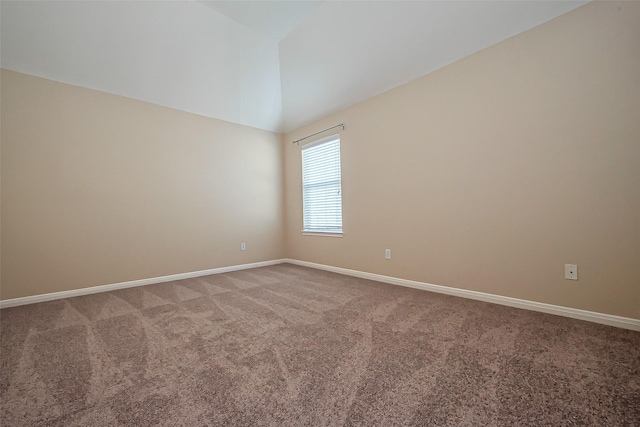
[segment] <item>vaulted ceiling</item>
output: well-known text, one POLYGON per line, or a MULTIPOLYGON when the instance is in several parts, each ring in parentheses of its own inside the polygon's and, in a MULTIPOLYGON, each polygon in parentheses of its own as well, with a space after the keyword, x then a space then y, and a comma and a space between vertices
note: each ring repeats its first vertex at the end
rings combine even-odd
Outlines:
POLYGON ((574 9, 588 1, 288 1, 57 2, 1 1, 1 65, 5 68, 58 81, 117 94, 203 115, 272 131, 287 131, 419 77, 574 9))

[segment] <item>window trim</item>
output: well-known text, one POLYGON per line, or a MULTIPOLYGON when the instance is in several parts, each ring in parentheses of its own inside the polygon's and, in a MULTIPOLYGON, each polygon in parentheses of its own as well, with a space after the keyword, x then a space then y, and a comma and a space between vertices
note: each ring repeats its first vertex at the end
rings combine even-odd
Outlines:
POLYGON ((343 216, 342 207, 342 154, 341 135, 338 133, 314 140, 302 145, 301 148, 301 178, 302 202, 302 222, 303 228, 301 231, 302 235, 308 236, 331 237, 341 238, 344 234, 344 226, 342 223, 343 216), (338 144, 339 148, 338 153, 339 158, 340 174, 340 217, 341 227, 340 231, 330 231, 326 230, 322 231, 305 230, 304 227, 305 223, 304 188, 304 166, 302 161, 303 151, 312 147, 330 142, 338 139, 338 144))
POLYGON ((344 236, 344 232, 318 232, 308 231, 302 230, 301 233, 306 236, 310 236, 331 237, 335 237, 340 238, 344 236))

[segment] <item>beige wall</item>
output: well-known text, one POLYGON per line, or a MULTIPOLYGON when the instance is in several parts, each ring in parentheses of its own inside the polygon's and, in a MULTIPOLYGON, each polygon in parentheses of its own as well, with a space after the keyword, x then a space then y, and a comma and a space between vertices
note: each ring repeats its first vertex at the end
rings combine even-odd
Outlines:
POLYGON ((3 70, 1 75, 2 141, 2 273, 1 298, 6 299, 132 280, 281 258, 283 254, 282 148, 279 135, 117 96, 3 70), (240 242, 247 242, 247 251, 240 252, 240 242))
POLYGON ((601 3, 597 1, 426 76, 286 135, 283 144, 285 152, 286 253, 291 258, 380 274, 640 319, 640 2, 601 3), (344 238, 302 236, 300 149, 290 141, 344 121, 348 125, 342 136, 344 238), (565 262, 579 264, 579 281, 563 279, 565 262), (392 261, 384 260, 384 248, 392 249, 392 261))

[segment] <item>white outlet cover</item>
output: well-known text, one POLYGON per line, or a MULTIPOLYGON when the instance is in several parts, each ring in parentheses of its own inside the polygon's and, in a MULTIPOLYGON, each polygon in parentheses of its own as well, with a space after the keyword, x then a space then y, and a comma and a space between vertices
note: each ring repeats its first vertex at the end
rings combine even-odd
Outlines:
POLYGON ((241 243, 241 248, 240 246, 241 251, 245 251, 246 249, 246 245, 245 243, 241 243))
POLYGON ((565 264, 565 279, 572 280, 578 280, 578 266, 573 264, 565 264))

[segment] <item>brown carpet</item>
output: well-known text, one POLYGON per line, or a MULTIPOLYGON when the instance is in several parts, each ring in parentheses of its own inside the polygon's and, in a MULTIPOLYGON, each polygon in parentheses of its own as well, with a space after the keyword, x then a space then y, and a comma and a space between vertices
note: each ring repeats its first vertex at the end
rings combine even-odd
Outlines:
POLYGON ((411 425, 544 426, 583 425, 640 426, 640 333, 601 325, 389 285, 286 264, 110 292, 1 310, 1 426, 63 425, 68 426, 163 425, 276 426, 411 425))

